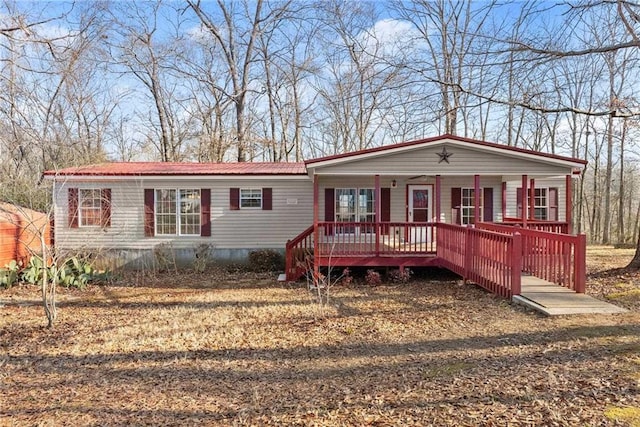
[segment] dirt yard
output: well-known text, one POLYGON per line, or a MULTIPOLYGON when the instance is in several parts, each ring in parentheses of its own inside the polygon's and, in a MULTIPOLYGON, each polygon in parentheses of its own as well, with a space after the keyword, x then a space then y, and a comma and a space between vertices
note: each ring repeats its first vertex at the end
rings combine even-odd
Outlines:
POLYGON ((330 305, 320 308, 304 285, 277 285, 273 275, 227 274, 223 272, 172 274, 155 277, 131 276, 109 286, 93 286, 83 291, 61 289, 58 322, 48 331, 36 287, 20 286, 0 291, 0 426, 108 425, 278 425, 591 426, 640 426, 640 274, 613 269, 626 265, 633 251, 590 247, 588 263, 591 276, 588 287, 590 293, 631 309, 627 314, 545 318, 441 273, 434 277, 426 275, 405 284, 370 287, 360 283, 334 288, 330 305))

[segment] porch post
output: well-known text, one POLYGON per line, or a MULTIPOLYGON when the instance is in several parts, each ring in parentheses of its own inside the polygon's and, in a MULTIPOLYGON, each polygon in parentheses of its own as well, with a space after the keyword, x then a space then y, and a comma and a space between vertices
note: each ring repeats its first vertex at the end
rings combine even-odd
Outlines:
POLYGON ((478 224, 480 221, 480 175, 475 174, 474 177, 474 224, 478 224))
POLYGON ((530 179, 529 200, 529 219, 534 220, 535 220, 535 179, 531 178, 533 179, 530 179))
MULTIPOLYGON (((573 181, 571 175, 566 175, 565 182, 565 221, 567 224, 567 233, 571 235, 573 230, 572 207, 573 198, 572 187, 573 181)), ((559 215, 558 218, 559 221, 559 215)))
POLYGON ((319 258, 319 232, 318 228, 319 212, 319 180, 318 175, 314 174, 313 183, 313 216, 314 238, 314 250, 313 254, 314 258, 313 266, 314 270, 314 274, 313 278, 314 280, 319 277, 319 266, 318 262, 319 258))
POLYGON ((440 222, 441 214, 441 177, 440 175, 436 175, 435 182, 435 210, 436 210, 435 214, 436 218, 435 217, 435 222, 440 222))
POLYGON ((528 178, 526 174, 522 174, 522 187, 521 200, 522 204, 521 213, 521 219, 524 226, 527 222, 527 211, 528 193, 527 188, 528 182, 528 178))
POLYGON ((375 192, 374 199, 375 197, 375 234, 376 238, 375 245, 376 256, 379 255, 380 243, 380 238, 381 206, 381 196, 380 179, 380 175, 376 174, 374 178, 375 192))
POLYGON ((507 189, 507 184, 504 180, 502 183, 502 192, 501 196, 502 210, 502 221, 505 222, 506 214, 507 195, 506 197, 507 189))

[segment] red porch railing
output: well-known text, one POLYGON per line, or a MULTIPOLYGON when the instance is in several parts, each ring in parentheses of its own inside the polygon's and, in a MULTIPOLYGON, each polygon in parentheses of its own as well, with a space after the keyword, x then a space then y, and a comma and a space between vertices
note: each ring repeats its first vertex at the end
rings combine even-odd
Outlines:
POLYGON ((377 256, 396 256, 420 254, 435 254, 436 250, 435 238, 436 234, 436 223, 395 223, 391 222, 379 223, 333 222, 319 222, 318 227, 318 244, 319 256, 337 256, 342 257, 372 255, 377 256))
POLYGON ((435 265, 444 267, 496 294, 506 297, 521 294, 521 275, 523 271, 540 278, 580 292, 584 292, 586 276, 585 269, 586 240, 584 235, 577 236, 489 223, 479 223, 475 228, 443 223, 347 223, 323 222, 318 224, 317 232, 312 226, 286 244, 286 280, 296 280, 305 272, 310 258, 319 265, 323 262, 333 262, 337 265, 382 266, 395 266, 435 265))
POLYGON ((308 257, 313 257, 314 245, 314 227, 313 224, 293 239, 288 241, 286 245, 285 256, 285 273, 287 281, 294 281, 301 277, 306 271, 308 265, 307 260, 308 257))
POLYGON ((580 293, 584 293, 586 285, 586 235, 570 235, 502 225, 489 223, 479 223, 477 227, 486 230, 505 233, 512 233, 516 232, 522 235, 522 271, 534 276, 568 288, 580 293))
POLYGON ((509 234, 447 224, 438 224, 437 253, 442 266, 475 283, 493 293, 509 298, 521 293, 521 249, 522 241, 519 234, 509 234))
POLYGON ((569 234, 569 226, 567 222, 557 221, 550 221, 530 220, 525 223, 519 218, 504 218, 502 223, 498 225, 512 226, 530 229, 555 233, 565 234, 569 234))

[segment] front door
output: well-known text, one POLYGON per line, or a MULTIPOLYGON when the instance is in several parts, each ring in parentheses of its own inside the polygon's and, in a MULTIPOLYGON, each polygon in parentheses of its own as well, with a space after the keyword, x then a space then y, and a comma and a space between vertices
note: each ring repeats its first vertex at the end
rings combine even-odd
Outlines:
MULTIPOLYGON (((411 222, 421 223, 430 222, 432 217, 432 207, 433 203, 432 196, 432 185, 408 185, 408 221, 411 222)), ((409 238, 411 242, 431 242, 431 227, 423 226, 418 226, 410 227, 410 233, 409 238)))

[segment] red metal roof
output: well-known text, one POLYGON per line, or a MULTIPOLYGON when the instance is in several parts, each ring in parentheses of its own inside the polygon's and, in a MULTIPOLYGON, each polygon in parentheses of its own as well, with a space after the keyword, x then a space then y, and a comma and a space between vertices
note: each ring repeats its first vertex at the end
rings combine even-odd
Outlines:
POLYGON ((170 162, 111 162, 77 167, 73 167, 57 170, 45 171, 44 176, 54 176, 59 175, 68 176, 72 175, 95 176, 128 176, 151 175, 299 175, 306 174, 305 163, 278 163, 256 162, 228 163, 192 163, 170 162))
POLYGON ((425 144, 441 142, 446 139, 468 143, 474 145, 496 148, 507 151, 511 151, 526 154, 530 154, 560 160, 579 163, 587 165, 587 161, 581 159, 562 156, 515 147, 457 136, 448 134, 412 141, 388 145, 352 152, 312 159, 305 161, 305 165, 344 158, 354 157, 359 155, 392 150, 399 148, 408 147, 425 144))

